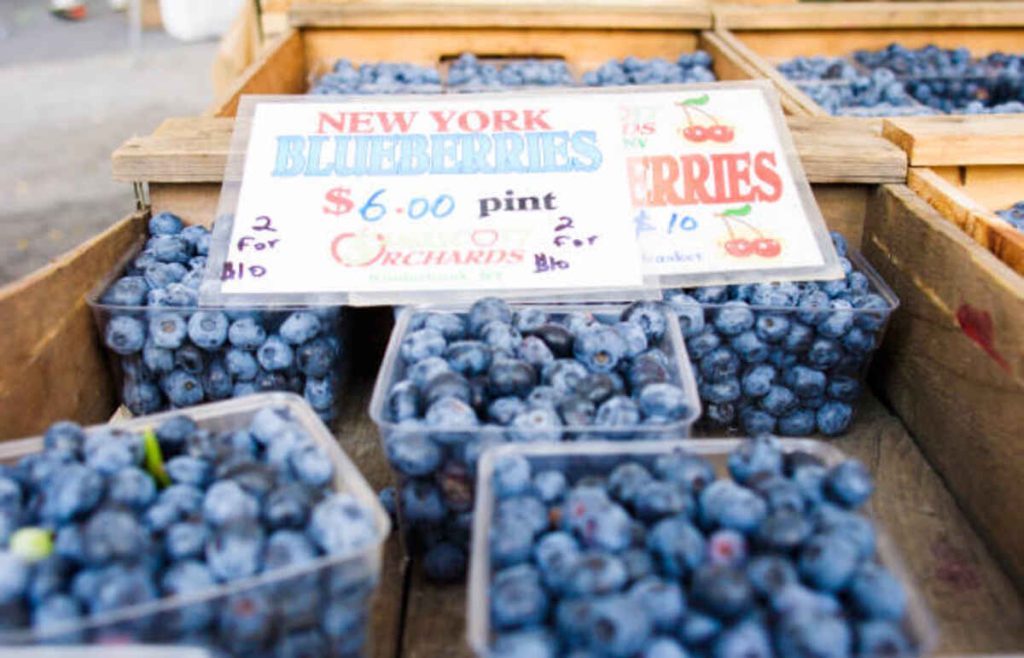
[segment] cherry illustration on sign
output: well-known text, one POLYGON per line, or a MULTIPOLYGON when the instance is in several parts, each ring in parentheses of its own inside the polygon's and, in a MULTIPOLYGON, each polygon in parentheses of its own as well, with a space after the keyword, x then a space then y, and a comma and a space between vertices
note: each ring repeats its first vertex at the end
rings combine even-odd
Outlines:
POLYGON ((707 141, 726 143, 732 141, 735 136, 734 128, 722 124, 716 116, 703 108, 709 102, 710 98, 708 94, 703 95, 677 102, 676 105, 682 108, 686 118, 686 125, 678 130, 679 134, 687 140, 696 143, 707 141), (709 126, 695 120, 695 116, 702 117, 704 123, 710 122, 709 126))
POLYGON ((714 215, 724 222, 730 239, 724 243, 724 249, 729 255, 740 258, 744 258, 755 255, 765 258, 774 258, 780 255, 782 251, 781 243, 774 238, 766 236, 763 232, 744 218, 751 214, 752 208, 748 203, 743 206, 729 209, 714 215), (754 236, 753 240, 738 235, 733 227, 737 224, 746 228, 748 233, 754 236))

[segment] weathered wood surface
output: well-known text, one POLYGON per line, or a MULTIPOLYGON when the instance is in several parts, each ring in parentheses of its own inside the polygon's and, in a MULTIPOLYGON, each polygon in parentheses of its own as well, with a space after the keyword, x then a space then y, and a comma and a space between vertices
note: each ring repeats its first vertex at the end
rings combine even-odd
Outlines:
POLYGON ((888 30, 898 28, 923 29, 948 28, 989 28, 1005 26, 1024 26, 1024 3, 1018 2, 839 2, 833 3, 799 3, 769 7, 733 6, 716 6, 713 13, 716 27, 751 30, 874 29, 888 30))
POLYGON ((1024 279, 906 187, 895 185, 882 188, 873 199, 865 223, 864 252, 901 300, 901 309, 894 315, 875 370, 881 390, 990 546, 1020 585, 1024 586, 1024 516, 1021 512, 1021 484, 1024 480, 1024 330, 1024 279))
POLYGON ((898 117, 883 120, 883 134, 906 152, 910 166, 1020 165, 1024 165, 1024 117, 1017 115, 990 115, 984 116, 898 117))
POLYGON ((317 2, 294 2, 289 13, 289 22, 295 27, 335 28, 418 27, 500 28, 542 26, 550 28, 661 29, 675 28, 704 29, 711 27, 711 12, 704 3, 657 0, 642 3, 605 0, 574 2, 539 0, 461 0, 439 3, 434 0, 376 0, 372 2, 333 3, 317 2))
MULTIPOLYGON (((233 120, 226 118, 197 117, 168 119, 151 135, 130 139, 113 154, 113 173, 116 180, 170 183, 221 182, 229 151, 233 120)), ((799 156, 811 183, 873 183, 904 182, 907 174, 906 155, 899 148, 877 134, 869 124, 830 118, 815 119, 794 116, 787 119, 799 156)))
POLYGON ((93 317, 85 298, 111 273, 114 266, 143 235, 145 214, 135 213, 118 222, 102 233, 26 277, 0 289, 0 352, 5 356, 0 362, 0 439, 35 435, 45 429, 52 421, 62 418, 75 418, 92 423, 104 421, 115 405, 117 392, 94 326, 93 317))
MULTIPOLYGON (((979 200, 971 185, 957 186, 928 168, 910 168, 908 186, 980 245, 990 251, 1020 275, 1024 275, 1024 234, 995 214, 994 209, 1010 203, 996 205, 983 203, 984 195, 979 200)), ((1014 201, 1024 199, 1024 166, 1020 166, 1009 178, 1003 181, 1004 188, 1001 192, 1010 192, 1014 201)))

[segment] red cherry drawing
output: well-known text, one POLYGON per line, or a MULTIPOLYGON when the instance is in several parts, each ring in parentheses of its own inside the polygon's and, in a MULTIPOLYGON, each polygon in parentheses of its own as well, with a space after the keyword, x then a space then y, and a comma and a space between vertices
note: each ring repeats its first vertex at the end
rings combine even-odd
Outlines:
POLYGON ((765 258, 773 258, 777 256, 781 253, 781 245, 777 240, 770 238, 759 238, 753 242, 753 249, 756 254, 765 258))
POLYGON ((686 139, 693 142, 702 142, 708 139, 707 129, 703 126, 697 125, 691 125, 684 129, 683 134, 686 139))
POLYGON ((753 245, 749 240, 742 238, 735 238, 725 242, 725 249, 727 253, 735 257, 747 257, 752 253, 753 245))
POLYGON ((708 137, 713 141, 723 143, 731 141, 735 135, 733 128, 723 125, 712 125, 708 130, 708 137))

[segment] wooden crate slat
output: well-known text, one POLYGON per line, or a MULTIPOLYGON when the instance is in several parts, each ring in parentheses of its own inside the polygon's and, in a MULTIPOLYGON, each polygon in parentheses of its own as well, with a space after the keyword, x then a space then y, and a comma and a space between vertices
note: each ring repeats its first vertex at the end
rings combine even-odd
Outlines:
POLYGON ((712 26, 712 14, 705 5, 661 0, 640 5, 617 1, 579 3, 541 0, 506 2, 499 0, 485 0, 438 3, 432 0, 403 0, 357 3, 294 3, 289 12, 289 21, 292 26, 321 28, 342 27, 348 28, 411 27, 501 28, 543 26, 551 28, 662 29, 706 29, 712 26))
POLYGON ((307 85, 302 35, 296 30, 288 30, 273 39, 257 60, 253 62, 204 114, 211 116, 233 116, 237 110, 237 104, 242 93, 258 94, 281 93, 303 93, 307 85))
POLYGON ((993 549, 1020 584, 1024 584, 1024 518, 1016 511, 1020 504, 1020 485, 1024 478, 1024 444, 1020 430, 1024 421, 1024 288, 1024 280, 904 185, 881 187, 866 217, 864 251, 901 300, 901 309, 894 315, 874 371, 883 392, 993 549))
MULTIPOLYGON (((1024 165, 1024 116, 1014 115, 992 115, 986 116, 899 117, 886 119, 883 123, 883 135, 902 148, 908 155, 910 166, 1018 165, 1024 165)), ((1024 40, 1020 46, 1024 50, 1024 40)))
POLYGON ((836 28, 841 29, 948 28, 991 27, 1011 25, 1024 26, 1023 2, 837 2, 833 3, 803 3, 765 7, 734 5, 716 6, 713 11, 716 27, 752 30, 807 30, 836 28))
POLYGON ((86 422, 99 422, 106 419, 116 405, 113 382, 85 298, 110 272, 113 267, 143 234, 145 214, 137 213, 127 217, 45 267, 0 289, 0 345, 6 357, 0 362, 0 439, 27 436, 41 432, 51 423, 62 418, 79 418, 86 422))
MULTIPOLYGON (((815 120, 804 117, 789 117, 788 123, 809 180, 814 183, 870 183, 903 182, 907 172, 906 155, 899 148, 877 134, 869 125, 829 118, 815 120)), ((113 176, 118 181, 158 181, 167 183, 216 182, 222 179, 227 160, 233 119, 196 118, 175 120, 177 128, 189 121, 196 121, 196 134, 154 134, 129 140, 113 154, 113 176)))
MULTIPOLYGON (((915 167, 910 170, 908 177, 908 186, 959 227, 980 245, 990 251, 1019 274, 1024 275, 1024 234, 971 197, 968 191, 959 188, 929 169, 915 167)), ((1022 185, 1017 191, 1018 199, 1024 199, 1024 166, 1020 178, 1022 185)))

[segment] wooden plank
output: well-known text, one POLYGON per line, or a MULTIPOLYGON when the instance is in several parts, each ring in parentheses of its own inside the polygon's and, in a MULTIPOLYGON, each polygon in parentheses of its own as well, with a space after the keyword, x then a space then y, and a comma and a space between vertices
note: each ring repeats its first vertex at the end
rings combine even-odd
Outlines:
MULTIPOLYGON (((866 396, 850 435, 832 441, 837 447, 864 461, 875 473, 877 490, 872 503, 875 514, 903 555, 909 574, 941 628, 939 655, 1020 651, 1024 646, 1024 604, 1014 586, 975 533, 936 473, 931 469, 898 419, 887 412, 873 395, 866 396)), ((414 658, 460 658, 473 656, 465 642, 465 589, 460 586, 439 586, 427 583, 414 565, 410 583, 402 655, 414 658)))
POLYGON ((965 188, 968 194, 990 210, 1001 210, 1010 206, 1024 198, 1024 166, 1018 165, 969 166, 961 168, 960 185, 965 188))
POLYGON ((241 94, 292 94, 303 93, 307 86, 302 35, 298 31, 290 30, 276 37, 266 49, 204 114, 207 116, 226 117, 234 116, 241 94))
POLYGON ((189 224, 198 224, 211 225, 216 216, 221 188, 221 183, 149 183, 149 197, 151 209, 154 214, 166 211, 176 214, 189 224))
MULTIPOLYGON (((795 116, 788 118, 788 124, 809 180, 814 183, 880 183, 905 181, 907 168, 905 152, 880 136, 870 124, 831 118, 816 119, 795 116)), ((232 119, 205 118, 175 119, 175 125, 180 128, 186 122, 195 122, 197 134, 184 136, 156 134, 131 139, 113 153, 113 175, 116 180, 170 183, 212 183, 221 181, 226 163, 233 124, 232 119)))
POLYGON ((868 199, 873 187, 866 185, 849 185, 816 184, 811 187, 816 201, 829 229, 838 231, 844 235, 850 244, 859 248, 862 239, 863 227, 867 210, 868 199))
POLYGON ((1024 515, 1019 514, 1020 484, 1024 479, 1024 403, 1024 280, 904 185, 884 186, 872 200, 865 227, 864 252, 901 300, 901 309, 894 315, 875 370, 881 389, 970 517, 1020 586, 1024 586, 1024 515))
MULTIPOLYGON (((980 245, 990 251, 1019 274, 1024 275, 1024 234, 999 217, 989 208, 975 200, 966 189, 958 188, 930 170, 922 168, 911 168, 908 178, 909 187, 970 236, 980 245)), ((1014 193, 1020 198, 1024 198, 1024 174, 1020 178, 1021 184, 1014 193)))
POLYGON ((910 166, 955 165, 1003 165, 1024 164, 1024 117, 1012 115, 992 115, 988 116, 899 117, 886 119, 883 124, 883 135, 907 152, 910 166))
POLYGON ((537 27, 579 29, 706 29, 712 26, 711 13, 706 5, 658 0, 641 5, 619 1, 557 2, 538 0, 507 2, 500 0, 459 1, 438 3, 434 0, 385 0, 372 2, 293 4, 289 13, 289 21, 293 27, 343 28, 414 28, 431 27, 486 28, 537 27))
POLYGON ((1024 3, 1018 2, 843 2, 839 3, 802 3, 764 7, 736 5, 715 6, 713 10, 716 27, 750 30, 784 30, 841 29, 948 28, 1024 26, 1024 3))
POLYGON ((631 54, 640 58, 657 57, 673 58, 697 48, 697 32, 689 30, 627 30, 527 27, 480 29, 439 28, 404 29, 400 28, 305 30, 307 67, 315 75, 329 69, 339 57, 345 57, 357 62, 388 61, 404 61, 426 66, 435 66, 464 52, 472 52, 487 56, 561 58, 577 73, 598 67, 611 58, 621 58, 631 54))
MULTIPOLYGON (((823 29, 786 29, 777 31, 756 29, 741 29, 730 26, 731 31, 758 54, 773 63, 799 56, 845 56, 858 49, 879 50, 895 42, 909 48, 919 48, 932 44, 942 48, 966 47, 977 57, 997 51, 1020 52, 1022 33, 1021 27, 973 29, 945 28, 860 29, 852 26, 823 29)), ((818 3, 798 6, 832 6, 818 3)), ((878 3, 876 7, 886 7, 889 3, 878 3)))
POLYGON ((51 422, 63 418, 78 418, 85 422, 104 421, 115 407, 115 394, 105 355, 95 330, 91 311, 84 299, 110 272, 142 235, 145 215, 136 212, 47 266, 24 278, 0 289, 0 349, 6 357, 0 361, 0 438, 31 436, 44 430, 51 422))
POLYGON ((858 183, 905 182, 907 166, 905 153, 877 134, 876 127, 870 123, 856 122, 836 118, 791 116, 787 119, 799 156, 810 181, 814 183, 858 183))

